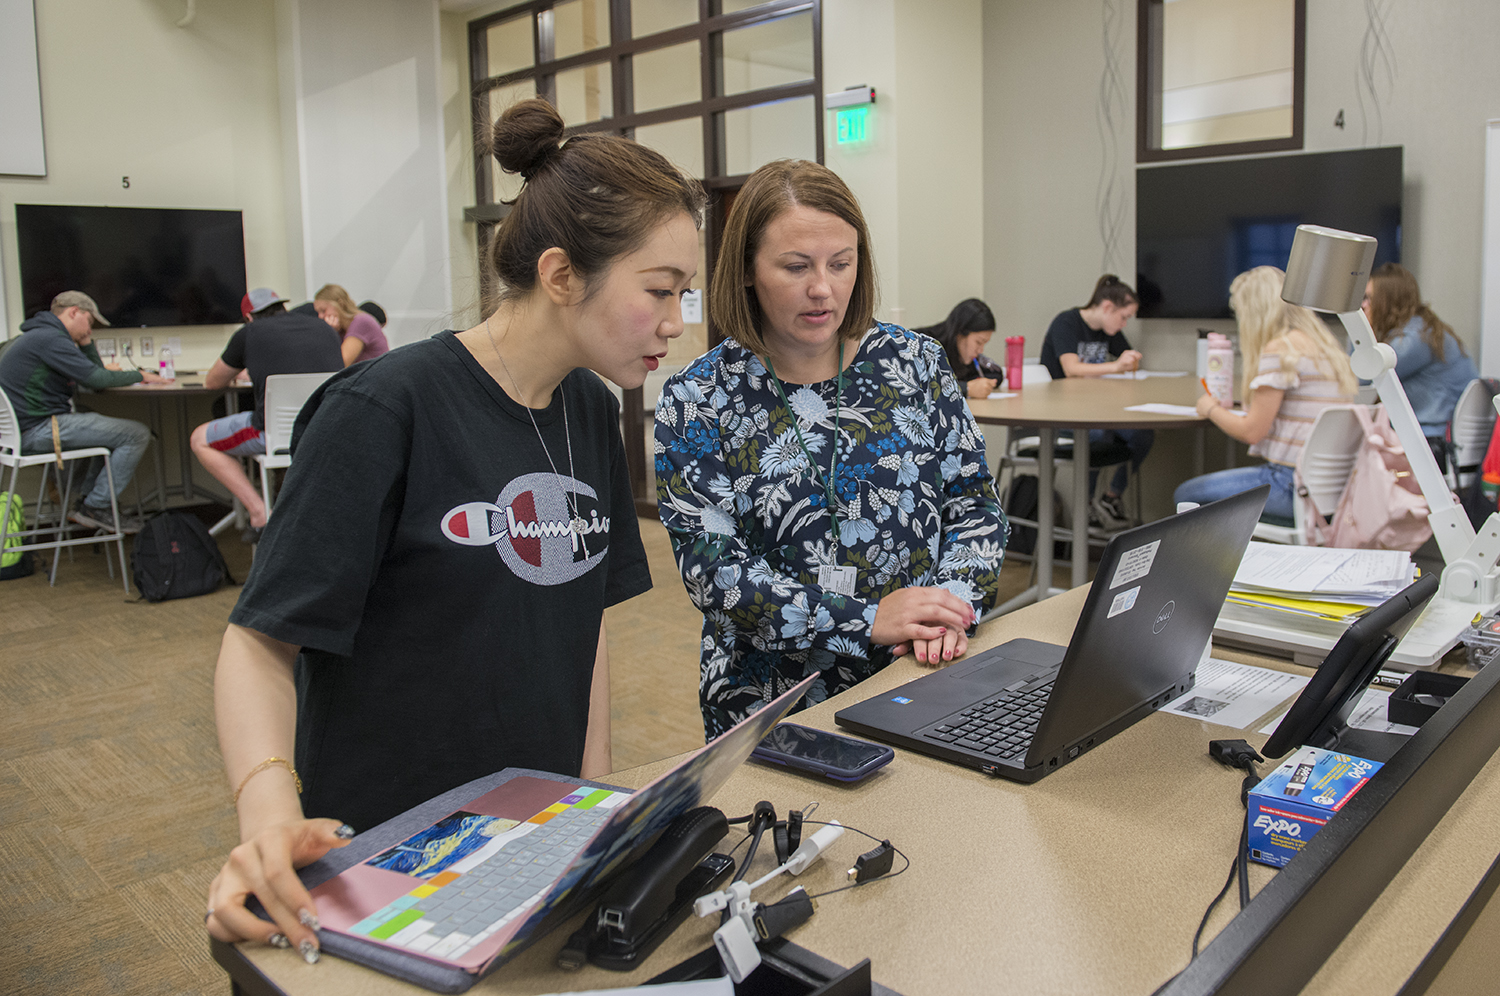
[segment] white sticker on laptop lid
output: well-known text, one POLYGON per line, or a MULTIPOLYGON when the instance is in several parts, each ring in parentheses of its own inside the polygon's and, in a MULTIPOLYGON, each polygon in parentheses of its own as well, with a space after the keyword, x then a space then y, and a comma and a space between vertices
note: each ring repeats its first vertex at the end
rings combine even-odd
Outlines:
POLYGON ((1142 587, 1138 585, 1116 595, 1113 600, 1106 618, 1112 618, 1133 608, 1142 587))
POLYGON ((1158 539, 1150 543, 1127 551, 1121 555, 1109 587, 1111 589, 1147 576, 1150 572, 1161 541, 1158 539))

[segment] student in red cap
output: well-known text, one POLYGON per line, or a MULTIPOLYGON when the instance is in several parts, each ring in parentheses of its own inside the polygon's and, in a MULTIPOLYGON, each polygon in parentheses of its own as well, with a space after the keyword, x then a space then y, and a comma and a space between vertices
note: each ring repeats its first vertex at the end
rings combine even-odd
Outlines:
POLYGON ((192 448, 200 463, 245 506, 252 530, 264 527, 268 513, 257 487, 245 476, 239 458, 264 453, 264 380, 271 375, 336 371, 344 366, 337 332, 319 318, 285 310, 286 299, 269 288, 254 288, 244 296, 241 307, 247 324, 238 329, 205 377, 205 386, 215 390, 229 387, 243 370, 249 370, 255 397, 254 410, 231 415, 197 426, 191 437, 192 448))

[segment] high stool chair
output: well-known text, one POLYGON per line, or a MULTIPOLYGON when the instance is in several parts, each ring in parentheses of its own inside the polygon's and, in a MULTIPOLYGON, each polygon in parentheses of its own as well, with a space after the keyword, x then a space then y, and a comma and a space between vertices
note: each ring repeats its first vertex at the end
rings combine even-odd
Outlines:
POLYGON ((65 547, 104 543, 106 564, 112 579, 114 575, 113 564, 109 557, 108 544, 114 542, 120 560, 122 580, 127 596, 131 588, 123 547, 124 533, 118 530, 120 519, 109 459, 111 452, 107 447, 91 447, 44 454, 22 455, 21 430, 8 394, 0 390, 0 468, 10 468, 10 483, 3 491, 15 495, 20 469, 40 465, 42 473, 34 525, 17 533, 9 531, 9 513, 0 517, 0 548, 4 547, 8 534, 35 538, 49 533, 52 539, 24 543, 13 551, 53 549, 54 555, 48 583, 54 584, 61 551, 65 547), (67 520, 76 461, 96 458, 103 458, 116 530, 113 534, 101 531, 86 537, 68 537, 73 528, 67 520), (62 489, 62 501, 56 510, 56 523, 49 522, 42 513, 43 500, 47 490, 48 476, 56 466, 60 478, 62 464, 71 464, 62 489))

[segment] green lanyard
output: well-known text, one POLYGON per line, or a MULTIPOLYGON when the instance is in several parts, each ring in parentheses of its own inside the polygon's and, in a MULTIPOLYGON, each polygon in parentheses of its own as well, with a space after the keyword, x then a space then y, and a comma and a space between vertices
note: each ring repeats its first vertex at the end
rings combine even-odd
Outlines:
MULTIPOLYGON (((844 345, 841 339, 838 354, 838 371, 836 381, 835 415, 829 476, 822 481, 832 523, 835 548, 839 545, 839 527, 835 492, 842 392, 844 388, 844 345)), ((773 368, 769 354, 764 361, 780 399, 791 418, 798 442, 812 469, 815 478, 821 477, 820 469, 806 443, 800 428, 800 421, 792 408, 782 385, 773 368)))

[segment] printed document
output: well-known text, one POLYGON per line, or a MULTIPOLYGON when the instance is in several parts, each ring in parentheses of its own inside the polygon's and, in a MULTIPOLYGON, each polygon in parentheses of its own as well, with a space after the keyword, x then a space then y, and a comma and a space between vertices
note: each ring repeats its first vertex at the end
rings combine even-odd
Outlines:
POLYGON ((1162 712, 1243 729, 1299 692, 1309 682, 1309 676, 1286 673, 1265 668, 1210 658, 1198 666, 1195 688, 1162 708, 1162 712))

